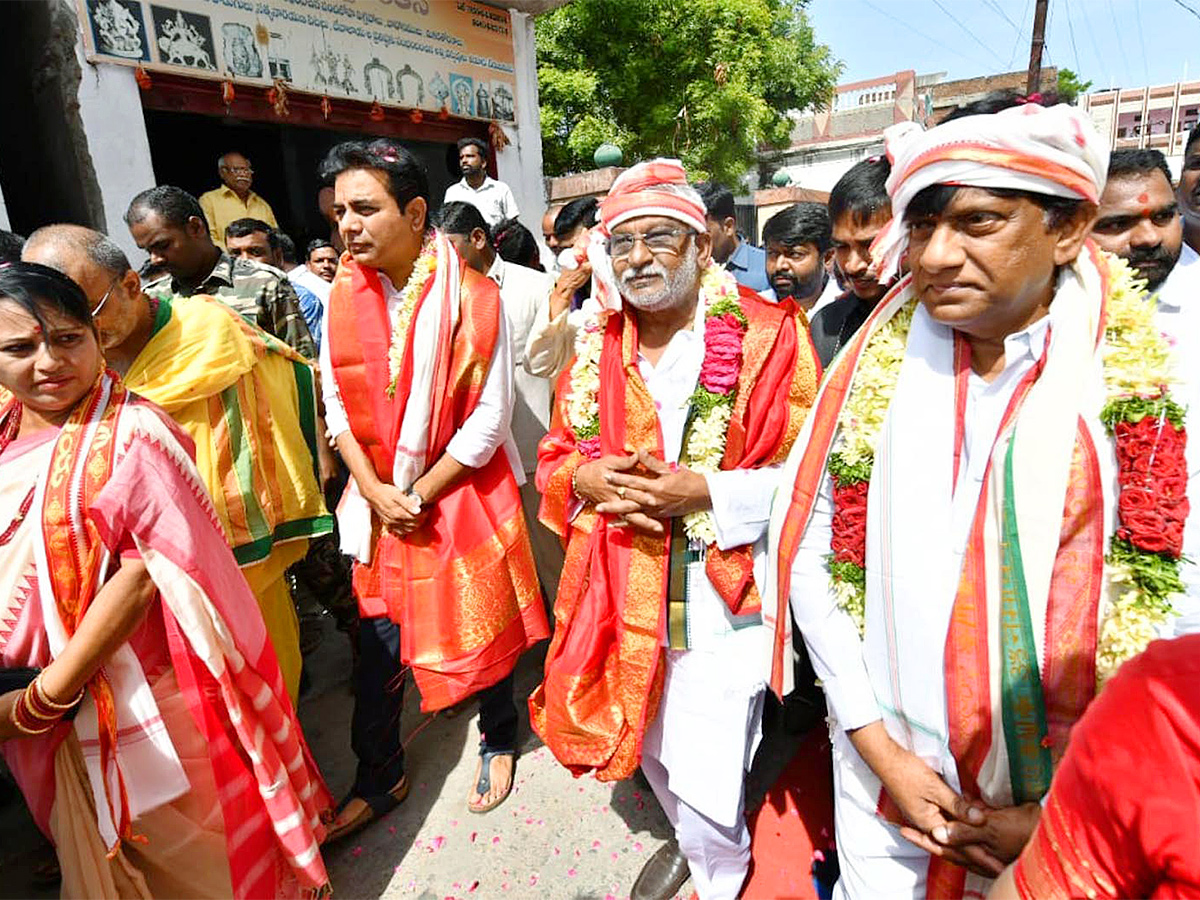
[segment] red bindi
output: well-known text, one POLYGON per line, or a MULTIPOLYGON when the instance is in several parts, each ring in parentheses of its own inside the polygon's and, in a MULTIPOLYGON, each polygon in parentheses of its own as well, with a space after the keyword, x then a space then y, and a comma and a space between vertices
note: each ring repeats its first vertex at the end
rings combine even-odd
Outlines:
POLYGON ((33 327, 35 334, 39 334, 43 331, 40 325, 35 324, 33 327))
POLYGON ((1149 198, 1148 193, 1144 192, 1137 197, 1138 202, 1143 203, 1143 204, 1147 203, 1149 198))

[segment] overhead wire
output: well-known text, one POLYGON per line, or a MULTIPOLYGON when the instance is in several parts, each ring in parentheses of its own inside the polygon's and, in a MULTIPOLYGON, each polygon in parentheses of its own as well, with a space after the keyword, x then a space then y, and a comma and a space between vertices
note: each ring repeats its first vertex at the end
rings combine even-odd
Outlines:
POLYGON ((1200 11, 1197 10, 1181 0, 1174 0, 1175 3, 1192 14, 1194 16, 1200 19, 1200 11))
POLYGON ((1021 29, 1004 11, 1002 7, 994 0, 983 0, 984 4, 997 13, 1012 27, 1019 33, 1021 29))
POLYGON ((1104 70, 1104 74, 1111 84, 1113 80, 1106 58, 1100 53, 1090 18, 1086 13, 1086 7, 1083 18, 1098 65, 1104 70))
POLYGON ((991 48, 977 37, 956 17, 938 0, 931 0, 935 5, 962 30, 978 44, 994 57, 1003 66, 1003 61, 991 48))
MULTIPOLYGON (((1017 51, 1021 44, 1021 39, 1024 29, 1023 25, 1018 31, 1009 59, 1007 68, 1011 70, 1015 60, 1017 51)), ((1026 4, 1021 16, 1021 21, 1026 23, 1029 7, 1031 0, 1026 0, 1026 4)))
POLYGON ((978 63, 977 59, 959 51, 948 45, 943 41, 939 41, 920 31, 907 22, 895 16, 868 0, 862 0, 863 3, 876 12, 891 20, 933 44, 954 54, 974 64, 978 63))
POLYGON ((1066 13, 1070 40, 1073 52, 1076 69, 1075 74, 1082 78, 1082 71, 1075 39, 1071 15, 1070 0, 1063 0, 1066 13))
POLYGON ((1120 50, 1128 84, 1132 85, 1134 78, 1129 63, 1128 57, 1125 51, 1122 32, 1118 24, 1113 0, 1108 0, 1108 6, 1116 38, 1117 45, 1120 50))
POLYGON ((1146 82, 1148 85, 1149 81, 1148 59, 1147 59, 1144 39, 1144 35, 1140 16, 1136 7, 1133 14, 1136 22, 1146 82))

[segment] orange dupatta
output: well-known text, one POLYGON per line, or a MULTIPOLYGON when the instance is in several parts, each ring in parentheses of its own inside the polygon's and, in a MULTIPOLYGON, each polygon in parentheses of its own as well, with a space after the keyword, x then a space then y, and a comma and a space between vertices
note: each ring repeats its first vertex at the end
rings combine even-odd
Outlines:
MULTIPOLYGON (((403 538, 378 529, 370 565, 355 563, 354 585, 363 615, 388 615, 401 626, 400 660, 411 667, 426 711, 448 707, 508 676, 522 651, 549 635, 517 486, 503 450, 498 450, 486 465, 472 471, 435 500, 427 526, 403 538)), ((390 325, 384 292, 376 271, 356 265, 347 253, 342 260, 329 302, 330 359, 354 437, 365 450, 380 480, 390 484, 397 440, 412 382, 414 346, 408 340, 394 398, 387 397, 390 325)), ((413 314, 409 337, 425 302, 460 303, 458 325, 451 330, 447 314, 435 349, 433 413, 426 466, 436 460, 478 402, 497 340, 501 310, 497 286, 464 265, 456 296, 433 297, 427 287, 413 314)))
MULTIPOLYGON (((587 505, 571 520, 572 477, 584 460, 565 418, 571 390, 570 367, 559 379, 553 427, 539 448, 538 488, 544 493, 540 519, 563 537, 568 548, 555 609, 556 627, 547 656, 544 680, 530 698, 531 725, 558 759, 577 775, 593 770, 600 781, 628 778, 639 763, 646 724, 654 718, 662 688, 662 638, 665 627, 669 554, 668 538, 610 526, 609 519, 587 505)), ((815 397, 820 367, 794 304, 768 304, 743 288, 739 299, 749 324, 744 340, 738 397, 730 423, 722 469, 751 468, 772 464, 785 458, 815 397)), ((654 402, 638 371, 636 318, 627 312, 609 316, 600 363, 600 430, 602 455, 627 453, 630 449, 650 448, 662 457, 662 438, 654 402)), ((750 573, 750 547, 711 553, 705 569, 732 611, 750 612, 759 601, 750 573)))

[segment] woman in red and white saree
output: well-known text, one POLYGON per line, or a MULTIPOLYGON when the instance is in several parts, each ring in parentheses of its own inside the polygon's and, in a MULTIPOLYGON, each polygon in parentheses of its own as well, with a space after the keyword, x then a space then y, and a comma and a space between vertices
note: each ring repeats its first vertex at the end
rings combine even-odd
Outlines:
POLYGON ((191 455, 191 441, 158 408, 126 391, 115 374, 104 369, 86 298, 70 279, 42 266, 20 263, 0 268, 0 595, 0 663, 10 687, 17 669, 41 670, 27 686, 0 695, 0 746, 39 826, 55 843, 63 876, 63 897, 273 897, 313 895, 329 884, 318 845, 330 799, 304 741, 257 605, 225 542, 191 455))

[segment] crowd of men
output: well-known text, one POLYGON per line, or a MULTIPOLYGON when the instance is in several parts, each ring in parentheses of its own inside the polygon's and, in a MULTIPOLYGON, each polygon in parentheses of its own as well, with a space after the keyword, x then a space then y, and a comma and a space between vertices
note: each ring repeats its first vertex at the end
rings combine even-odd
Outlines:
POLYGON ((512 673, 523 651, 550 638, 543 680, 528 701, 531 727, 566 768, 610 781, 643 774, 675 831, 631 887, 636 900, 673 897, 689 877, 700 900, 740 897, 751 860, 745 779, 763 734, 763 708, 797 692, 828 704, 840 897, 1177 895, 1200 891, 1200 689, 1194 676, 1200 614, 1200 525, 1188 513, 1200 444, 1172 444, 1179 468, 1161 476, 1160 441, 1187 440, 1183 417, 1200 402, 1200 128, 1190 134, 1178 185, 1159 150, 1108 150, 1079 110, 999 95, 954 111, 934 129, 890 128, 886 154, 861 160, 840 177, 826 203, 793 203, 763 224, 760 248, 739 230, 729 187, 691 182, 677 160, 647 160, 621 174, 606 194, 546 211, 541 235, 556 261, 548 274, 508 187, 486 175, 484 143, 460 141, 461 178, 436 206, 418 159, 387 139, 338 144, 322 162, 320 204, 334 230, 296 249, 252 187, 251 161, 232 151, 218 161, 222 186, 198 198, 165 184, 131 198, 124 224, 148 260, 139 271, 109 237, 76 225, 49 225, 2 248, 8 257, 65 273, 86 295, 107 366, 186 431, 221 529, 255 599, 293 704, 303 687, 301 610, 323 604, 351 637, 355 784, 324 822, 324 842, 341 840, 403 803, 412 785, 399 735, 406 672, 428 712, 478 700, 481 740, 468 810, 485 814, 508 798, 515 776, 519 718, 512 673))

